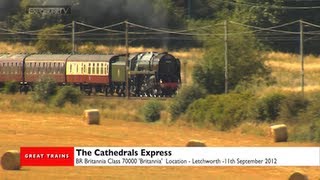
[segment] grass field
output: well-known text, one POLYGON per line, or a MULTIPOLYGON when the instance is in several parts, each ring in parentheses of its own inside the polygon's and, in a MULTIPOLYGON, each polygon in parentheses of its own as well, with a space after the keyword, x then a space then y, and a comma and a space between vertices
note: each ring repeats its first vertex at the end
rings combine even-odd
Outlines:
MULTIPOLYGON (((180 147, 184 146, 189 139, 200 139, 205 141, 208 146, 216 147, 223 146, 319 146, 319 144, 311 143, 273 143, 270 138, 250 135, 245 135, 234 132, 217 132, 209 130, 193 128, 187 125, 179 123, 167 126, 162 123, 156 123, 150 124, 138 122, 118 120, 102 119, 101 126, 89 126, 82 122, 81 116, 74 116, 50 113, 48 114, 41 114, 1 112, 0 121, 0 155, 10 149, 19 149, 20 146, 98 146, 102 147, 113 146, 175 146, 180 147)), ((8 171, 0 170, 0 175, 1 179, 88 179, 239 179, 243 180, 254 179, 287 179, 290 174, 295 171, 301 171, 307 173, 310 179, 320 179, 319 167, 24 167, 19 171, 8 171)))
MULTIPOLYGON (((277 82, 276 87, 281 89, 285 91, 299 92, 301 89, 301 65, 300 56, 295 54, 285 53, 278 53, 272 52, 267 54, 267 60, 268 58, 267 64, 272 70, 272 76, 276 78, 277 82)), ((304 57, 304 71, 305 91, 308 92, 320 91, 320 57, 312 55, 308 55, 304 57)))

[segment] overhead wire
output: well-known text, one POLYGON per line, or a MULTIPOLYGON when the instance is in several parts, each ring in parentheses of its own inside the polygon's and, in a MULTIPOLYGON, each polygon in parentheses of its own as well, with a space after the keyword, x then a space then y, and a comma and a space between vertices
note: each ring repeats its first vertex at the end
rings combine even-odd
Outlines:
MULTIPOLYGON (((162 35, 171 34, 170 38, 175 39, 179 39, 175 36, 185 36, 184 38, 182 37, 180 39, 188 39, 193 36, 218 36, 226 35, 223 33, 217 33, 213 32, 207 33, 194 32, 190 33, 192 31, 207 29, 211 31, 213 27, 214 28, 222 24, 214 25, 208 25, 197 28, 190 29, 178 30, 156 28, 140 25, 135 23, 127 22, 130 26, 134 28, 142 29, 145 31, 140 31, 136 29, 128 33, 132 35, 137 35, 133 38, 141 39, 140 35, 162 35)), ((292 25, 301 22, 299 20, 279 25, 270 27, 260 27, 254 26, 232 21, 228 21, 232 24, 238 25, 252 29, 252 30, 237 32, 228 32, 228 35, 236 35, 250 33, 255 33, 258 38, 263 38, 276 39, 269 36, 277 36, 277 40, 282 40, 293 39, 292 35, 297 35, 301 33, 297 31, 291 31, 279 29, 280 28, 292 25), (292 36, 279 38, 285 34, 292 36)), ((100 36, 100 39, 107 39, 108 36, 114 36, 123 35, 126 31, 115 30, 109 28, 114 28, 124 24, 126 22, 121 22, 106 26, 102 27, 99 27, 79 22, 74 23, 92 29, 74 32, 78 36, 78 40, 91 39, 95 36, 100 36), (95 31, 104 31, 109 33, 99 33, 95 31)), ((22 31, 16 31, 4 28, 0 28, 0 31, 6 31, 4 32, 0 32, 0 35, 16 35, 20 36, 27 35, 39 35, 35 32, 39 32, 42 30, 22 31)), ((55 31, 58 33, 52 33, 48 35, 55 36, 68 36, 73 34, 71 32, 61 31, 55 31)), ((313 31, 304 32, 305 35, 320 35, 320 31, 313 31)), ((320 25, 318 25, 304 21, 301 21, 304 24, 316 28, 320 28, 320 25)), ((150 37, 144 37, 144 39, 154 39, 156 38, 150 37)), ((66 27, 71 25, 71 23, 64 25, 66 27)), ((14 37, 16 39, 23 39, 22 37, 18 38, 14 37)), ((28 38, 36 40, 38 38, 28 38)), ((161 38, 165 38, 163 35, 161 38)), ((313 38, 316 39, 316 37, 313 38)))
POLYGON ((222 2, 228 3, 233 5, 237 5, 249 7, 253 7, 267 9, 267 8, 274 9, 279 9, 296 10, 301 10, 316 9, 320 9, 320 6, 283 6, 268 4, 264 4, 250 3, 245 3, 235 2, 227 0, 222 2))

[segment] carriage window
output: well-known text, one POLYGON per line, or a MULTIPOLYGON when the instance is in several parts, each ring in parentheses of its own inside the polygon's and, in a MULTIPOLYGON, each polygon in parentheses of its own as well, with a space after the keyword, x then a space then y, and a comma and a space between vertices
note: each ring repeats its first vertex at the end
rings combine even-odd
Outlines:
POLYGON ((100 71, 99 67, 99 63, 97 63, 97 69, 96 73, 99 74, 101 73, 98 71, 100 71))
POLYGON ((56 63, 53 63, 52 71, 54 71, 51 73, 55 74, 56 72, 56 63))
POLYGON ((38 63, 37 73, 40 74, 40 69, 41 63, 38 63))
POLYGON ((61 63, 60 70, 61 74, 62 73, 65 71, 64 67, 64 63, 61 63))
POLYGON ((91 63, 89 63, 88 70, 88 74, 91 74, 91 63))
POLYGON ((69 72, 71 75, 72 71, 72 64, 70 64, 69 68, 69 72))
POLYGON ((77 75, 79 72, 79 65, 78 63, 76 67, 77 67, 76 70, 77 75))
POLYGON ((95 63, 93 63, 92 67, 93 65, 92 70, 92 74, 95 74, 95 63))
POLYGON ((21 72, 21 63, 17 63, 17 73, 20 74, 21 72))
POLYGON ((60 73, 60 63, 58 63, 57 68, 57 73, 60 73))
POLYGON ((83 73, 86 73, 86 65, 84 63, 83 68, 83 73))
POLYGON ((14 74, 15 74, 19 73, 17 72, 18 68, 18 63, 15 63, 14 70, 14 74))
POLYGON ((46 63, 43 62, 42 65, 41 71, 44 75, 46 69, 45 66, 46 68, 46 63))
POLYGON ((9 62, 7 64, 7 72, 9 75, 11 68, 9 62))
POLYGON ((51 74, 52 72, 51 66, 51 62, 49 63, 48 64, 48 73, 51 74))
POLYGON ((33 74, 37 73, 36 72, 36 63, 34 63, 33 70, 33 74))

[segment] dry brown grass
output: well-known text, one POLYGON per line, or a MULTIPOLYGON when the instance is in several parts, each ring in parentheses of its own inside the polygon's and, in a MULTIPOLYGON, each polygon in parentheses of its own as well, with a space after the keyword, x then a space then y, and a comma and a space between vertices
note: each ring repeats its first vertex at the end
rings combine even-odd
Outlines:
POLYGON ((36 51, 35 47, 31 45, 27 45, 20 43, 12 43, 0 42, 0 53, 35 53, 36 51))
MULTIPOLYGON (((266 64, 272 69, 272 76, 277 80, 277 84, 273 88, 279 89, 285 92, 301 92, 301 65, 300 56, 296 54, 284 53, 275 52, 271 52, 267 54, 267 60, 266 64)), ((308 55, 304 57, 305 64, 304 62, 304 76, 305 86, 304 88, 305 92, 313 92, 320 91, 320 57, 312 55, 308 55)))
MULTIPOLYGON (((207 146, 290 146, 319 146, 319 144, 311 143, 273 143, 270 139, 253 135, 246 135, 233 132, 219 132, 203 129, 192 128, 188 126, 174 125, 167 126, 162 124, 154 123, 149 124, 137 122, 119 120, 101 119, 101 126, 88 126, 81 122, 82 116, 74 116, 54 114, 38 114, 7 112, 0 115, 0 155, 10 149, 19 149, 20 146, 98 146, 103 147, 122 146, 173 146, 184 147, 188 140, 193 139, 200 139, 205 141, 207 146)), ((319 167, 22 167, 21 171, 5 171, 0 168, 0 175, 1 179, 39 179, 39 177, 47 179, 227 179, 236 179, 240 180, 255 179, 287 179, 292 172, 299 171, 306 173, 310 179, 319 179, 319 167)))

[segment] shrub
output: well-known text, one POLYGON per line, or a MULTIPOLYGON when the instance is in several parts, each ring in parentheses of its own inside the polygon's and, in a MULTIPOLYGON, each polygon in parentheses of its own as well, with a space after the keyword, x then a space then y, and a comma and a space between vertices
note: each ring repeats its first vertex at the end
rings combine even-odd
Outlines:
POLYGON ((320 142, 320 119, 315 119, 310 126, 310 139, 311 141, 320 142))
POLYGON ((34 101, 39 102, 45 102, 45 103, 49 102, 50 99, 56 94, 57 90, 57 83, 53 80, 51 78, 45 77, 41 77, 38 82, 35 84, 33 96, 34 101))
POLYGON ((233 127, 237 126, 240 122, 250 117, 250 111, 251 105, 254 99, 251 94, 227 94, 223 95, 211 95, 204 99, 201 99, 196 101, 190 105, 187 111, 187 116, 189 120, 197 124, 209 123, 215 126, 219 130, 228 130, 233 127))
POLYGON ((164 107, 159 101, 153 100, 151 101, 149 101, 143 108, 143 114, 146 121, 150 122, 154 122, 160 119, 160 113, 162 109, 163 111, 164 107))
POLYGON ((305 112, 309 104, 309 101, 302 96, 298 94, 294 94, 287 96, 286 100, 285 98, 281 106, 280 117, 284 120, 294 122, 298 119, 299 114, 305 112))
POLYGON ((302 142, 309 141, 311 138, 310 128, 310 124, 299 123, 299 124, 292 125, 289 132, 290 132, 289 138, 288 141, 295 141, 302 142))
POLYGON ((265 120, 269 121, 273 121, 279 117, 281 108, 281 104, 286 97, 285 95, 277 93, 273 93, 261 98, 261 99, 258 100, 255 107, 256 117, 258 120, 265 121, 265 120))
POLYGON ((172 103, 170 106, 170 113, 173 119, 175 119, 179 117, 180 115, 181 114, 185 112, 190 104, 196 100, 206 96, 205 90, 195 85, 191 85, 193 86, 187 86, 183 87, 178 95, 174 98, 172 103))
POLYGON ((18 92, 19 90, 19 85, 18 83, 14 81, 9 81, 11 82, 6 82, 4 86, 3 92, 6 94, 14 94, 18 92))
MULTIPOLYGON (((261 44, 257 40, 254 34, 249 33, 229 37, 228 48, 228 89, 231 90, 235 88, 240 82, 247 81, 257 77, 265 79, 270 75, 270 70, 264 65, 265 58, 261 52, 261 44)), ((194 81, 206 89, 209 93, 218 94, 224 93, 225 89, 225 48, 221 40, 215 37, 204 39, 204 47, 205 49, 202 61, 194 69, 192 76, 194 81)), ((247 28, 234 25, 229 25, 229 30, 239 32, 248 30, 247 28)), ((222 27, 219 27, 214 30, 216 32, 223 31, 222 27)))
POLYGON ((63 107, 66 102, 69 102, 73 104, 78 104, 81 100, 81 91, 77 88, 70 86, 65 86, 58 90, 57 94, 54 99, 54 105, 59 107, 63 107))

